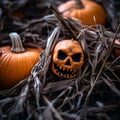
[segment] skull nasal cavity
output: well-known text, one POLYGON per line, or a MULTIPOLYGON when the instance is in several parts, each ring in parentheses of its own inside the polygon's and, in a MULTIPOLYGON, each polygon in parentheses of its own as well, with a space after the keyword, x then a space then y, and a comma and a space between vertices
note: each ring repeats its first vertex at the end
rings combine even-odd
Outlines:
POLYGON ((68 59, 65 64, 66 65, 71 66, 70 60, 68 59))

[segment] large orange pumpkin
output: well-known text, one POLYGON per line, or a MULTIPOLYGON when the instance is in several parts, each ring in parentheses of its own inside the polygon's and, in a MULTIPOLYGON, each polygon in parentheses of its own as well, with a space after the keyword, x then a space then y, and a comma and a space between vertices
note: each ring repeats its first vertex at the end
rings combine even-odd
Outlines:
POLYGON ((12 47, 10 46, 6 46, 0 47, 1 54, 0 59, 0 89, 4 89, 9 88, 13 86, 30 75, 31 70, 34 65, 39 59, 40 54, 42 51, 42 49, 30 48, 23 49, 22 43, 20 38, 17 33, 12 33, 11 36, 12 43, 12 47))
POLYGON ((58 10, 61 12, 64 17, 69 17, 76 18, 80 20, 82 24, 89 25, 93 25, 98 24, 105 25, 106 21, 106 13, 103 8, 103 7, 96 3, 96 2, 88 0, 71 0, 73 1, 68 1, 64 3, 59 6, 58 5, 58 10))

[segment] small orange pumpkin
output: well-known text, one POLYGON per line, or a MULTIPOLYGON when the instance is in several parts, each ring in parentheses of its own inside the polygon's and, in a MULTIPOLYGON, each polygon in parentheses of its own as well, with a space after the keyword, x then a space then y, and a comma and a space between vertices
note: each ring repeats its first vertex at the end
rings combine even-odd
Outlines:
POLYGON ((115 43, 118 47, 119 46, 118 48, 114 48, 114 54, 116 57, 120 56, 120 46, 120 41, 116 39, 114 45, 115 43))
POLYGON ((12 42, 12 47, 10 46, 6 46, 0 47, 1 54, 0 59, 0 89, 6 89, 11 87, 18 83, 20 81, 24 79, 30 75, 31 70, 34 65, 39 59, 40 54, 42 51, 42 49, 32 48, 28 48, 24 49, 20 38, 17 33, 12 33, 10 34, 12 42))
POLYGON ((103 7, 98 4, 95 2, 88 0, 75 0, 77 1, 73 0, 75 1, 71 0, 73 1, 68 1, 64 3, 59 6, 58 5, 58 10, 61 12, 64 17, 67 17, 76 18, 80 20, 82 24, 89 25, 93 25, 98 24, 105 25, 106 21, 106 13, 103 8, 103 7))
POLYGON ((10 14, 13 18, 17 19, 21 19, 24 18, 24 12, 21 10, 17 10, 19 11, 14 11, 10 14))

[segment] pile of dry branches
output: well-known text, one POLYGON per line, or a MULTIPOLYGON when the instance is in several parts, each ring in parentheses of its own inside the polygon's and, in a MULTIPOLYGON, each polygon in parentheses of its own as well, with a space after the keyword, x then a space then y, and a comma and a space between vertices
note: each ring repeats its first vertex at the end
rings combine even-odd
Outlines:
MULTIPOLYGON (((24 26, 24 30, 18 34, 20 35, 24 46, 38 47, 42 47, 44 50, 38 62, 33 68, 29 77, 22 81, 12 88, 4 91, 0 91, 0 119, 3 120, 9 119, 10 120, 35 120, 49 120, 86 120, 116 120, 120 119, 120 76, 119 72, 120 68, 120 56, 116 58, 113 50, 115 47, 114 42, 116 38, 120 39, 119 30, 119 26, 115 33, 110 31, 106 30, 106 28, 100 25, 92 26, 88 26, 82 25, 77 19, 64 18, 59 15, 52 5, 50 8, 55 13, 51 15, 47 15, 42 18, 33 20, 24 26), (52 52, 56 43, 60 40, 67 39, 74 39, 78 41, 82 46, 84 50, 85 56, 85 62, 82 68, 78 77, 73 79, 67 79, 60 78, 55 76, 51 71, 52 52)), ((9 34, 4 35, 4 40, 0 39, 0 45, 11 44, 9 34)))

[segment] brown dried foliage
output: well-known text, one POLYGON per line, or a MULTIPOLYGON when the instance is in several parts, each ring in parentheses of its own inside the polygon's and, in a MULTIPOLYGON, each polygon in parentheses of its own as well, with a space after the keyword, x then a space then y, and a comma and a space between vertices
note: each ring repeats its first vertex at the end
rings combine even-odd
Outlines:
MULTIPOLYGON (((44 53, 40 56, 41 58, 38 62, 33 68, 29 77, 22 81, 12 88, 4 91, 0 91, 0 116, 1 120, 7 119, 12 120, 28 120, 33 119, 49 120, 47 119, 54 120, 99 120, 103 119, 108 120, 116 120, 120 119, 120 114, 119 116, 120 108, 120 76, 119 72, 120 68, 120 57, 115 57, 113 53, 114 45, 114 41, 116 38, 120 39, 119 30, 119 26, 115 33, 107 30, 106 28, 100 25, 92 26, 84 26, 77 19, 64 18, 57 12, 53 6, 50 6, 54 14, 45 16, 39 19, 33 20, 26 25, 23 31, 19 34, 25 46, 38 47, 44 48, 44 53), (84 50, 85 54, 85 62, 82 68, 78 77, 73 79, 66 79, 56 77, 51 71, 51 63, 52 53, 54 46, 58 41, 67 38, 71 39, 73 38, 77 40, 82 46, 84 50)), ((9 34, 3 37, 6 38, 4 41, 0 39, 1 45, 10 44, 9 34)))

